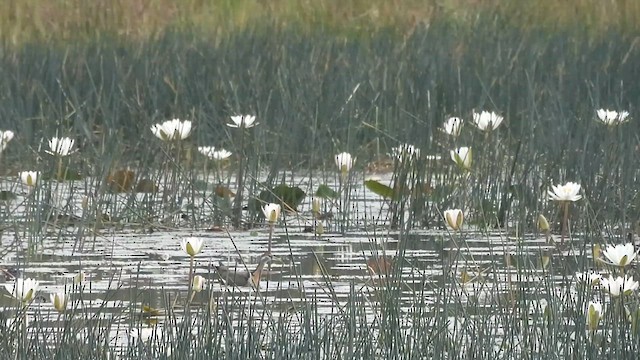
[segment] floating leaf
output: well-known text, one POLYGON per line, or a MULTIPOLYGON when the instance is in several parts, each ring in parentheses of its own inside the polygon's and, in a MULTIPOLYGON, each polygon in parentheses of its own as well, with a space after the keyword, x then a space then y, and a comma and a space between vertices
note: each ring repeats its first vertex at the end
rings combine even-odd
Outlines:
POLYGON ((392 199, 394 196, 394 190, 390 187, 379 182, 375 180, 367 180, 363 183, 367 189, 380 196, 386 199, 392 199))
POLYGON ((6 190, 2 190, 1 192, 0 190, 0 201, 11 201, 16 199, 17 197, 18 196, 14 193, 10 191, 6 190))
POLYGON ((141 179, 137 184, 135 188, 135 192, 142 193, 153 193, 157 192, 158 189, 154 182, 148 179, 141 179))
POLYGON ((217 185, 214 191, 215 195, 221 198, 230 198, 235 196, 235 193, 227 187, 226 187, 222 185, 217 185))
POLYGON ((327 185, 326 184, 323 184, 319 185, 317 190, 315 194, 316 197, 326 199, 338 199, 339 197, 339 193, 332 189, 327 185))
POLYGON ((281 184, 269 190, 262 191, 257 198, 249 203, 251 210, 261 214, 261 209, 265 204, 272 203, 280 204, 285 210, 296 211, 298 206, 302 203, 306 195, 304 191, 298 187, 291 187, 285 184, 281 184))
POLYGON ((135 177, 135 173, 131 170, 121 169, 109 175, 107 179, 107 182, 109 186, 109 190, 113 192, 126 192, 130 191, 133 187, 135 177))

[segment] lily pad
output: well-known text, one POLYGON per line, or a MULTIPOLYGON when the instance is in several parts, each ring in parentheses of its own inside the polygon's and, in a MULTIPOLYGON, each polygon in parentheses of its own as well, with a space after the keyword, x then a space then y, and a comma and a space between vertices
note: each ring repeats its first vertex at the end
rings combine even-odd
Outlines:
POLYGON ((394 196, 394 190, 390 187, 379 182, 375 180, 367 180, 363 183, 367 189, 380 196, 386 199, 392 199, 394 196))
POLYGON ((16 199, 17 197, 18 196, 14 193, 10 191, 6 190, 2 190, 1 192, 0 190, 0 201, 11 201, 16 199))
POLYGON ((141 179, 137 184, 135 188, 135 192, 140 193, 153 193, 157 192, 158 188, 156 184, 152 181, 148 179, 141 179))
POLYGON ((133 187, 135 177, 135 173, 133 171, 125 169, 121 169, 109 175, 107 179, 107 182, 109 186, 109 190, 112 192, 118 192, 118 193, 130 191, 133 187))
POLYGON ((252 202, 252 210, 262 213, 260 210, 264 204, 273 203, 279 204, 286 210, 297 211, 297 207, 302 203, 306 195, 304 191, 298 187, 291 187, 285 184, 281 184, 269 190, 265 190, 260 193, 256 201, 252 202))
POLYGON ((316 197, 326 199, 335 199, 339 198, 339 193, 332 189, 327 185, 325 184, 320 184, 315 194, 316 197))

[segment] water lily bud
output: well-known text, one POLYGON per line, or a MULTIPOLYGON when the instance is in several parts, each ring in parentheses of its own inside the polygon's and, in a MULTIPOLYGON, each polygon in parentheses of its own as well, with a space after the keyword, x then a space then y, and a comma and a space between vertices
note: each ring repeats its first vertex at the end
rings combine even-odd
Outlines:
POLYGON ((539 230, 545 232, 549 231, 550 230, 550 226, 545 216, 541 214, 538 216, 537 225, 539 230))
POLYGON ((281 210, 281 206, 278 204, 273 203, 269 203, 262 208, 265 217, 269 223, 273 224, 277 222, 279 218, 281 210))
POLYGON ((588 306, 587 317, 587 323, 590 331, 595 331, 597 328, 603 311, 601 303, 591 301, 588 306))
POLYGON ((83 271, 80 271, 74 276, 73 280, 74 284, 79 285, 83 283, 86 279, 86 275, 83 271))
POLYGON ((343 153, 337 154, 335 157, 335 161, 336 165, 343 175, 344 175, 350 171, 353 165, 353 159, 350 153, 344 152, 343 153))
POLYGON ((195 275, 193 279, 193 283, 192 288, 195 292, 199 292, 202 291, 206 283, 206 279, 202 276, 199 275, 195 275))
POLYGON ((23 184, 24 184, 30 187, 34 187, 36 185, 39 173, 36 171, 24 171, 19 173, 19 176, 23 184))
POLYGON ((315 198, 312 201, 312 212, 315 217, 317 217, 320 213, 320 203, 319 199, 315 198))
POLYGON ((460 168, 466 170, 470 170, 472 165, 472 149, 468 147, 461 147, 450 151, 451 158, 460 168))
POLYGON ((67 306, 67 297, 65 293, 61 292, 59 293, 51 294, 50 296, 51 302, 56 310, 60 313, 62 313, 66 310, 67 306))
POLYGON ((199 253, 202 249, 203 245, 203 240, 200 238, 193 237, 189 237, 182 240, 181 246, 183 251, 188 255, 192 257, 193 257, 199 253))
POLYGON ((447 225, 453 230, 459 230, 462 226, 464 218, 464 216, 462 210, 458 209, 452 209, 444 211, 444 214, 447 225))

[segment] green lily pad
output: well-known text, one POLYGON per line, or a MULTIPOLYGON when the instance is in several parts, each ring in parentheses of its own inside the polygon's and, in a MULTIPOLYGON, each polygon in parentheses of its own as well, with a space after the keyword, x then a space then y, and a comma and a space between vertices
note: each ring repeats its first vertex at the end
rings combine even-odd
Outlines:
POLYGON ((269 190, 262 191, 254 202, 250 202, 252 206, 252 210, 259 212, 264 204, 273 203, 280 204, 285 209, 296 211, 298 206, 302 203, 306 195, 304 191, 298 187, 290 187, 284 183, 269 190))
POLYGON ((319 185, 317 190, 315 194, 316 197, 326 199, 338 199, 339 197, 339 193, 332 189, 327 185, 326 184, 323 184, 319 185))
POLYGON ((379 182, 375 180, 367 180, 363 183, 367 189, 380 196, 386 199, 390 199, 394 198, 394 190, 390 187, 379 182))
POLYGON ((1 192, 0 190, 0 201, 11 201, 16 199, 17 197, 18 196, 14 193, 10 191, 6 190, 2 190, 1 192))

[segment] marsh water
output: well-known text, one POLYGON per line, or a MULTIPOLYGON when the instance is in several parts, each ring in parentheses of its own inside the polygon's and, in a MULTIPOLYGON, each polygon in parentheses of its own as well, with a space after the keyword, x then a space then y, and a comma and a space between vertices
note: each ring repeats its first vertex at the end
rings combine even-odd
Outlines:
MULTIPOLYGON (((261 306, 270 306, 272 311, 294 311, 297 305, 312 298, 318 303, 318 313, 332 314, 356 292, 369 298, 380 282, 381 270, 371 269, 371 259, 384 258, 394 261, 400 248, 404 253, 403 260, 393 268, 401 273, 408 308, 418 295, 424 304, 433 304, 434 293, 446 286, 459 295, 461 304, 471 301, 488 305, 510 285, 539 281, 545 267, 534 263, 525 277, 515 269, 515 261, 542 261, 545 252, 553 248, 543 236, 523 236, 511 231, 475 232, 471 226, 461 232, 451 233, 444 228, 444 222, 434 229, 390 230, 387 221, 388 203, 355 182, 351 196, 350 227, 343 234, 333 220, 326 221, 321 236, 308 229, 314 224, 309 197, 296 213, 285 213, 273 231, 272 252, 275 258, 260 282, 261 306)), ((257 294, 249 287, 231 287, 218 281, 213 267, 221 263, 232 268, 253 270, 268 247, 270 229, 265 223, 244 231, 210 225, 205 222, 198 228, 191 226, 187 216, 172 225, 111 223, 96 227, 49 220, 43 223, 43 236, 31 240, 19 226, 14 226, 26 212, 28 192, 13 183, 5 186, 20 194, 7 208, 7 225, 2 233, 2 268, 19 268, 23 277, 31 277, 41 281, 39 295, 31 309, 45 315, 54 326, 57 316, 49 300, 49 294, 61 291, 72 292, 72 299, 80 299, 76 306, 89 313, 93 312, 108 316, 116 327, 112 338, 118 343, 126 343, 132 318, 140 316, 144 305, 160 312, 170 310, 179 315, 188 296, 190 258, 181 250, 180 243, 185 236, 204 239, 204 250, 194 258, 194 273, 208 277, 206 289, 194 296, 192 304, 216 303, 230 293, 257 294), (72 284, 79 271, 87 276, 80 286, 72 284)), ((71 182, 55 191, 69 193, 65 207, 80 213, 82 199, 87 193, 71 182)), ((4 287, 0 287, 2 306, 10 306, 13 301, 4 287)), ((562 259, 572 259, 571 250, 556 253, 562 259)), ((114 194, 112 201, 125 203, 125 195, 114 194)), ((303 187, 310 182, 301 177, 296 183, 303 187)), ((391 179, 391 174, 377 177, 383 182, 391 179)), ((337 213, 338 209, 329 205, 327 211, 337 213)), ((204 199, 196 199, 196 205, 201 206, 204 199)))

